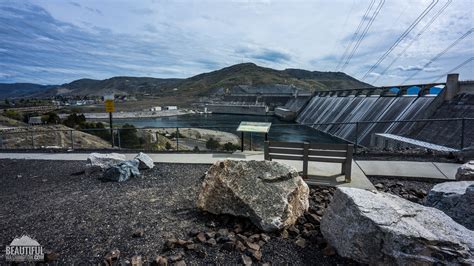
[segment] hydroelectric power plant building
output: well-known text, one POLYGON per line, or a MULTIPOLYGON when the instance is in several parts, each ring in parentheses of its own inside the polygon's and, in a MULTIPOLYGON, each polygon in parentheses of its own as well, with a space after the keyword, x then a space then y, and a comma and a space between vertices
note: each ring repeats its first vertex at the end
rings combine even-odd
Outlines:
POLYGON ((348 142, 364 147, 397 148, 410 148, 415 147, 444 152, 452 152, 474 144, 474 120, 469 118, 474 118, 474 81, 458 81, 459 74, 449 74, 446 82, 426 84, 404 85, 323 91, 316 92, 311 95, 306 92, 302 92, 292 86, 280 85, 263 87, 240 86, 229 93, 222 93, 221 98, 222 102, 206 105, 209 111, 217 113, 252 114, 257 115, 276 115, 286 120, 292 120, 348 142), (439 119, 434 121, 429 119, 439 119))

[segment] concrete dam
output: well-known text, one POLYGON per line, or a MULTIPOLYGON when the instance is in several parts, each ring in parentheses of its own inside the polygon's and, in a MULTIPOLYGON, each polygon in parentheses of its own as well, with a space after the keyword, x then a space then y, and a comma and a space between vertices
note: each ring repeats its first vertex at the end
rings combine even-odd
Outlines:
MULTIPOLYGON (((430 127, 426 123, 406 122, 392 122, 396 121, 404 121, 437 118, 432 116, 449 100, 454 99, 459 90, 459 83, 456 76, 448 76, 448 81, 444 83, 383 87, 319 92, 315 94, 306 106, 299 114, 296 119, 298 123, 303 124, 344 140, 364 146, 374 145, 374 138, 379 137, 397 139, 398 145, 407 140, 400 140, 400 137, 412 138, 417 137, 418 141, 425 141, 417 136, 430 135, 429 141, 442 145, 448 145, 459 149, 458 141, 443 141, 443 136, 433 137, 437 132, 420 134, 419 131, 430 127)), ((453 151, 451 148, 444 151, 453 151)), ((452 128, 453 131, 459 130, 452 128)))

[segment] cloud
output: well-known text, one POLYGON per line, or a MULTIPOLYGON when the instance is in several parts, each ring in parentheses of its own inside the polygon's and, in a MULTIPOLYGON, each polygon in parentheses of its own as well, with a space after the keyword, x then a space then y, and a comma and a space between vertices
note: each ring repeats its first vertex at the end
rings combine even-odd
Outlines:
MULTIPOLYGON (((317 1, 301 1, 296 4, 286 1, 182 1, 97 1, 79 0, 57 1, 23 0, 2 0, 0 4, 0 70, 9 76, 0 76, 0 81, 36 82, 58 84, 85 77, 99 79, 119 75, 165 77, 187 77, 245 61, 252 61, 262 66, 280 69, 297 68, 325 71, 334 71, 353 35, 370 1, 349 5, 344 1, 321 2, 317 1), (314 16, 314 10, 318 10, 318 16, 314 16)), ((473 22, 468 1, 454 1, 430 27, 405 53, 400 53, 408 42, 426 24, 427 18, 381 63, 365 81, 370 83, 376 79, 373 73, 380 74, 395 57, 398 61, 385 74, 378 76, 377 85, 396 84, 408 77, 470 28, 473 22)), ((398 38, 427 5, 426 1, 405 2, 401 1, 386 1, 384 7, 343 72, 360 79, 398 38)), ((453 68, 474 53, 473 34, 414 77, 413 82, 428 80, 427 72, 445 72, 453 68)), ((462 79, 474 79, 472 69, 467 65, 459 70, 462 79)))
POLYGON ((252 59, 276 63, 280 63, 288 61, 292 60, 291 59, 291 55, 288 53, 275 49, 263 48, 253 45, 245 47, 240 47, 235 50, 236 53, 252 59))
POLYGON ((416 71, 433 72, 437 72, 441 70, 441 68, 439 67, 425 67, 418 65, 410 65, 408 66, 400 66, 396 67, 397 70, 404 71, 416 71))

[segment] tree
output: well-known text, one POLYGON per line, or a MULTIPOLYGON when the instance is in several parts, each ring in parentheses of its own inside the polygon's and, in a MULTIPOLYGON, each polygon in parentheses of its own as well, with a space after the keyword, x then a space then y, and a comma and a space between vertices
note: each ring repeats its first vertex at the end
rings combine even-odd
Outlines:
POLYGON ((165 147, 166 150, 168 150, 172 149, 172 147, 170 143, 168 142, 166 142, 165 147))
POLYGON ((54 112, 49 112, 41 117, 41 120, 46 123, 51 124, 56 124, 60 123, 60 119, 58 115, 54 112))
POLYGON ((125 148, 141 148, 141 145, 143 141, 137 136, 137 132, 136 128, 132 125, 128 124, 124 124, 121 129, 120 132, 121 146, 125 148))
POLYGON ((220 143, 216 140, 215 140, 212 138, 210 138, 206 143, 206 148, 212 150, 216 150, 220 147, 220 143))
POLYGON ((7 99, 5 99, 5 105, 9 106, 10 104, 9 100, 7 99))
POLYGON ((78 115, 75 113, 74 113, 70 115, 63 121, 63 124, 67 126, 72 128, 81 127, 85 124, 86 120, 85 116, 82 114, 78 115))

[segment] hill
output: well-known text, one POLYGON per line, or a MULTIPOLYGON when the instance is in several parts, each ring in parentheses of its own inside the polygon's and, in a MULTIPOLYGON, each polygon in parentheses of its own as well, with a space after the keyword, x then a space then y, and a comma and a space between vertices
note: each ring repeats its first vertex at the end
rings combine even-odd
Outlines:
POLYGON ((11 98, 29 97, 34 94, 43 93, 49 90, 57 87, 57 85, 44 85, 29 83, 0 83, 0 99, 11 98))
POLYGON ((58 95, 92 95, 101 96, 112 91, 118 94, 149 94, 159 96, 168 96, 193 97, 206 96, 212 93, 216 88, 228 88, 240 85, 258 85, 281 84, 292 85, 308 91, 333 89, 369 87, 370 85, 362 82, 342 72, 324 72, 293 69, 277 70, 258 66, 252 63, 244 63, 235 65, 207 73, 200 74, 186 79, 165 79, 145 77, 115 77, 103 80, 81 79, 45 90, 37 90, 28 95, 32 97, 44 97, 58 95))

